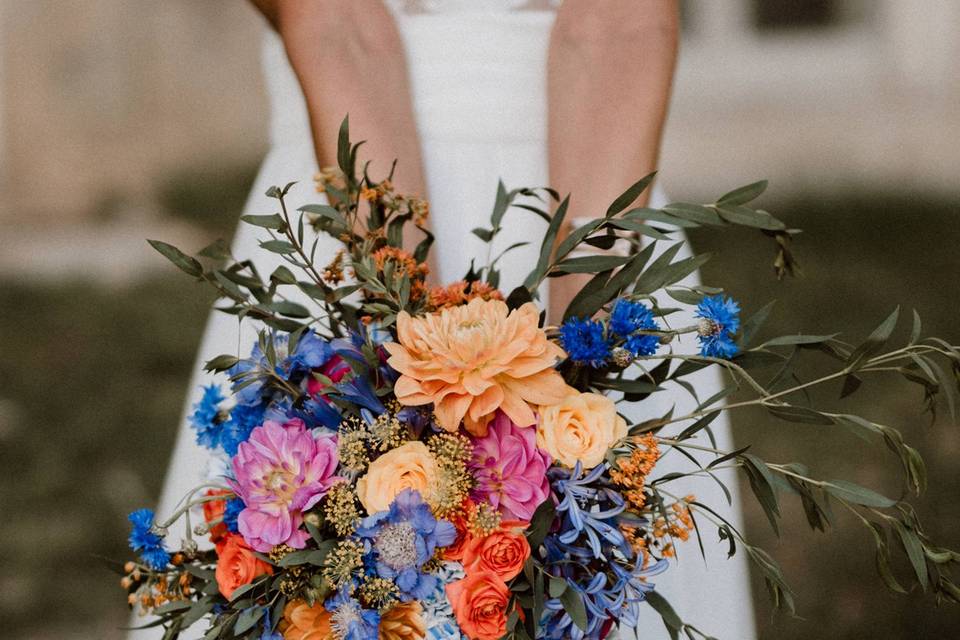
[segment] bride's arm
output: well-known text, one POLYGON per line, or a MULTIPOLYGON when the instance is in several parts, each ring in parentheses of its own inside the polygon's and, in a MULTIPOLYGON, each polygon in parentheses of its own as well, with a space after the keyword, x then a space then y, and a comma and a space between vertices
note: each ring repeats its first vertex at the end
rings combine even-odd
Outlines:
MULTIPOLYGON (((678 41, 679 22, 677 0, 566 0, 561 6, 551 38, 548 66, 548 132, 550 184, 562 193, 572 192, 570 215, 596 217, 628 186, 657 167, 661 135, 668 107, 678 41)), ((569 277, 551 280, 551 317, 558 320, 570 298, 582 284, 569 277)))
MULTIPOLYGON (((335 165, 337 132, 344 116, 349 113, 352 140, 368 140, 363 149, 363 156, 371 160, 371 176, 386 176, 394 159, 399 159, 394 181, 399 193, 426 196, 419 146, 410 97, 403 47, 393 18, 381 0, 251 0, 282 37, 288 58, 301 86, 306 101, 318 162, 321 167, 335 165)), ((408 247, 419 238, 405 242, 408 247)))

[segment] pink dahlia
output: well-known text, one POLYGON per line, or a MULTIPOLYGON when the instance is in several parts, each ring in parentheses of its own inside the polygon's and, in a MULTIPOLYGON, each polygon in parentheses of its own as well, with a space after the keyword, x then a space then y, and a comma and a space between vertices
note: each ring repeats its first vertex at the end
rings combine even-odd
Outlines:
POLYGON ((479 500, 485 500, 511 517, 529 522, 537 508, 549 495, 550 488, 546 473, 551 461, 550 456, 536 447, 536 429, 519 427, 503 412, 498 411, 484 437, 473 439, 474 447, 470 468, 477 482, 472 495, 479 500))
POLYGON ((314 438, 301 419, 293 419, 283 424, 270 420, 254 429, 248 441, 240 444, 232 463, 236 481, 230 484, 246 505, 238 518, 239 531, 250 546, 259 552, 268 552, 276 545, 285 544, 295 548, 304 548, 309 535, 301 529, 303 512, 313 507, 339 478, 333 475, 338 465, 338 451, 336 437, 314 438))

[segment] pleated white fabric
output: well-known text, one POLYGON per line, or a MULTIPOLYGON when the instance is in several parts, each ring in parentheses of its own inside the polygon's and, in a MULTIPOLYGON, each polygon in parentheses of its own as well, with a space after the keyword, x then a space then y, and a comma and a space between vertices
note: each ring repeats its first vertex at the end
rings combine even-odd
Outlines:
MULTIPOLYGON (((547 185, 546 112, 546 58, 549 33, 554 17, 553 11, 516 9, 517 2, 482 0, 416 3, 394 1, 392 5, 406 51, 415 116, 422 147, 441 281, 461 279, 473 258, 483 265, 488 248, 469 232, 472 228, 487 225, 499 179, 510 187, 547 185)), ((755 635, 748 574, 742 554, 729 561, 710 526, 704 526, 707 561, 702 560, 694 541, 680 548, 676 565, 655 580, 658 587, 685 620, 723 640, 751 640, 755 635)), ((247 214, 271 213, 273 201, 263 195, 268 186, 299 180, 289 196, 294 208, 319 199, 310 181, 316 168, 303 98, 278 38, 270 33, 264 43, 263 58, 271 104, 271 144, 245 208, 247 214)), ((517 241, 529 241, 531 245, 508 254, 503 263, 502 290, 518 285, 534 263, 546 223, 523 211, 510 211, 505 220, 505 230, 493 253, 517 241)), ((183 495, 204 475, 210 453, 198 447, 185 419, 178 435, 158 513, 169 514, 183 495)), ((256 336, 253 326, 239 326, 234 317, 215 313, 210 317, 198 355, 185 415, 199 396, 197 389, 211 379, 199 373, 204 361, 220 353, 246 353, 256 336)), ((696 405, 681 389, 656 394, 638 406, 624 409, 633 422, 663 414, 674 404, 678 414, 696 405)), ((727 501, 712 481, 690 480, 672 488, 679 495, 694 493, 703 501, 718 506, 738 527, 741 521, 736 486, 731 484, 735 503, 724 509, 727 501)), ((279 262, 257 248, 261 231, 242 223, 232 246, 237 258, 255 257, 262 273, 269 273, 279 262)), ((621 629, 621 638, 667 639, 660 617, 647 607, 638 632, 621 629)), ((690 381, 702 388, 701 397, 709 397, 720 383, 715 373, 707 372, 690 381)), ((729 424, 720 419, 713 423, 719 448, 731 448, 729 424)), ((674 451, 663 459, 661 470, 690 469, 674 451)), ((320 256, 332 255, 337 247, 333 240, 321 240, 320 256)), ((134 638, 160 637, 155 630, 136 632, 134 638)), ((661 191, 654 194, 655 204, 665 202, 661 191)), ((681 348, 693 351, 697 347, 692 341, 681 348)), ((187 637, 203 636, 199 628, 187 637)))

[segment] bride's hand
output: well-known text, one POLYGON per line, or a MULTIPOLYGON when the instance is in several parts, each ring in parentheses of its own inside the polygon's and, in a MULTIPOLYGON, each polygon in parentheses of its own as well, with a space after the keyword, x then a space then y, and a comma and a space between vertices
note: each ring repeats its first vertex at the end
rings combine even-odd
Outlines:
MULTIPOLYGON (((343 117, 349 113, 352 140, 368 140, 362 150, 363 158, 371 160, 371 175, 376 178, 386 176, 394 159, 399 160, 394 177, 397 192, 426 197, 419 145, 409 92, 404 50, 393 16, 380 0, 252 0, 280 34, 292 67, 302 88, 308 111, 319 167, 336 165, 335 139, 343 117)), ((412 236, 404 241, 408 250, 420 239, 412 236)))

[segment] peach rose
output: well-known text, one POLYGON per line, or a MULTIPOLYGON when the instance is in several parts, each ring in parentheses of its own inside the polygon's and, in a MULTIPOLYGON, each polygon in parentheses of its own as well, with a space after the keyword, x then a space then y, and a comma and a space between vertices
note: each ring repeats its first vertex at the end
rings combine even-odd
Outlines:
POLYGON ((220 592, 229 599, 237 588, 251 582, 260 575, 273 573, 272 566, 255 556, 253 551, 238 534, 228 534, 222 538, 216 546, 218 560, 215 575, 220 592))
MULTIPOLYGON (((210 528, 209 532, 210 540, 215 543, 228 533, 228 528, 222 521, 225 510, 226 503, 226 499, 220 500, 213 500, 203 503, 203 510, 204 520, 208 525, 215 520, 221 519, 221 521, 210 528)), ((208 497, 223 495, 233 495, 233 491, 220 489, 210 489, 204 494, 208 497)))
POLYGON ((468 574, 483 571, 492 571, 504 581, 509 581, 520 573, 526 560, 530 557, 531 549, 523 532, 529 524, 522 521, 504 521, 499 529, 484 537, 471 537, 463 547, 462 554, 464 568, 468 574))
POLYGON ((370 515, 389 509, 396 495, 407 488, 417 491, 426 499, 437 480, 438 470, 435 459, 423 442, 413 440, 384 454, 371 463, 367 473, 358 480, 356 490, 359 500, 370 515))
POLYGON ((322 602, 318 602, 312 607, 302 600, 293 600, 286 604, 283 613, 283 617, 278 626, 285 640, 330 640, 334 639, 331 623, 331 613, 326 610, 322 602))
POLYGON ((468 575, 462 579, 446 585, 446 592, 462 632, 471 640, 499 640, 506 632, 506 612, 510 591, 505 582, 493 571, 481 571, 468 575))
POLYGON ((591 469, 602 462, 608 449, 615 443, 627 435, 627 426, 625 420, 617 414, 614 402, 608 397, 593 393, 577 393, 566 397, 558 404, 540 407, 537 429, 537 446, 551 455, 555 461, 572 468, 579 460, 585 469, 591 469))

